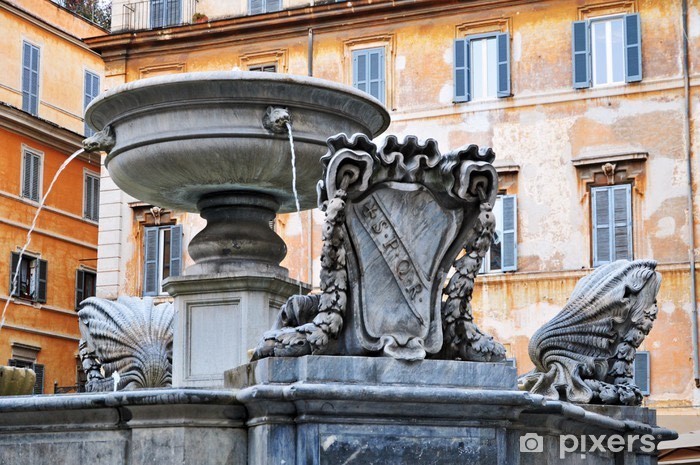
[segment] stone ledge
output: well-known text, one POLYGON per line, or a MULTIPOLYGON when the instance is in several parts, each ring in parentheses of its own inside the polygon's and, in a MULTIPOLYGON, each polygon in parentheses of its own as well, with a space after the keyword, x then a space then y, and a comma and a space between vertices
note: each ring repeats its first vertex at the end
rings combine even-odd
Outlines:
POLYGON ((312 384, 334 383, 353 384, 457 387, 488 390, 499 389, 517 389, 516 372, 515 368, 505 363, 482 363, 439 360, 424 360, 416 362, 409 362, 386 357, 336 356, 312 356, 294 358, 267 358, 226 371, 224 375, 226 387, 239 388, 256 385, 301 383, 312 384))

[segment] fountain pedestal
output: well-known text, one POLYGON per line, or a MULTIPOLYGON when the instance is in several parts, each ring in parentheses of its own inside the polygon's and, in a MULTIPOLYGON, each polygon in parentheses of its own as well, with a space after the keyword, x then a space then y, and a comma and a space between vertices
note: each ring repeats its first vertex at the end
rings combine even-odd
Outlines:
POLYGON ((248 362, 247 351, 255 347, 260 337, 274 322, 280 307, 293 294, 310 292, 310 286, 291 279, 280 271, 281 267, 272 265, 266 268, 258 264, 258 270, 244 269, 234 272, 212 273, 171 277, 164 284, 164 288, 174 299, 176 314, 173 348, 173 387, 223 387, 224 380, 223 375, 224 371, 248 362))

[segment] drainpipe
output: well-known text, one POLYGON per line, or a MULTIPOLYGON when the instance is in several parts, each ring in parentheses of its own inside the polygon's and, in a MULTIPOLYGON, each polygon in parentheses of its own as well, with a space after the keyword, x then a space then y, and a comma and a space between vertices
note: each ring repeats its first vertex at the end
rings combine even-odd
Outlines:
POLYGON ((308 49, 307 53, 308 57, 307 61, 308 63, 308 76, 313 76, 313 29, 309 27, 308 34, 308 49))
POLYGON ((689 214, 689 248, 690 288, 692 331, 692 345, 693 371, 696 388, 700 388, 700 381, 698 335, 698 315, 695 270, 696 266, 695 253, 695 241, 694 230, 695 226, 694 213, 694 203, 693 180, 691 152, 690 103, 688 36, 688 0, 682 0, 682 37, 684 92, 685 126, 684 124, 686 157, 688 180, 687 206, 689 214))

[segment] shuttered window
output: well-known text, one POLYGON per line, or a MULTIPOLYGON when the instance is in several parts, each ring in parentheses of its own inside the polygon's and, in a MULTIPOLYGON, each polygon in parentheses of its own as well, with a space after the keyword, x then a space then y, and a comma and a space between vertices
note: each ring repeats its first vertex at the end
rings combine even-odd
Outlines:
POLYGON ((41 180, 42 156, 38 153, 25 149, 23 152, 22 187, 22 197, 26 198, 33 201, 39 202, 41 195, 41 180))
POLYGON ((650 356, 649 352, 643 351, 637 351, 633 365, 633 383, 639 388, 643 395, 650 395, 650 356))
POLYGON ((96 273, 92 271, 80 269, 76 271, 75 301, 76 310, 83 300, 96 295, 96 273))
POLYGON ((269 64, 267 65, 260 65, 252 66, 248 68, 249 71, 266 72, 276 72, 277 68, 275 64, 269 64))
POLYGON ((31 256, 24 254, 20 261, 20 254, 13 252, 11 256, 10 283, 9 287, 11 291, 11 295, 19 298, 41 303, 45 303, 47 298, 47 261, 31 256))
POLYGON ((591 20, 573 22, 572 33, 573 84, 574 88, 583 88, 627 82, 636 82, 642 80, 641 43, 641 35, 640 14, 632 14, 590 19, 591 20))
POLYGON ((39 104, 39 75, 40 57, 39 48, 27 42, 23 42, 22 63, 22 109, 31 114, 37 116, 39 104))
POLYGON ((352 54, 353 58, 353 87, 370 94, 382 103, 385 103, 386 97, 386 80, 385 75, 386 71, 385 64, 385 47, 377 47, 368 49, 354 50, 352 54))
POLYGON ((517 200, 515 195, 499 195, 493 207, 493 212, 496 219, 496 227, 494 236, 494 240, 489 250, 484 258, 480 272, 484 273, 502 271, 513 271, 517 270, 517 200))
MULTIPOLYGON (((88 106, 91 101, 99 95, 100 89, 100 80, 99 76, 86 70, 84 80, 84 109, 88 106)), ((84 126, 85 136, 87 137, 92 136, 95 132, 87 125, 87 121, 84 126)))
POLYGON ((9 359, 8 365, 20 368, 28 368, 33 369, 36 375, 36 379, 33 391, 34 395, 44 394, 44 365, 31 362, 23 360, 15 359, 9 359))
POLYGON ((182 24, 182 0, 150 0, 150 22, 151 28, 165 27, 170 26, 182 24))
POLYGON ((84 176, 84 211, 83 215, 86 220, 99 221, 99 205, 100 183, 100 177, 86 173, 84 176))
POLYGON ((457 39, 454 44, 454 102, 460 102, 498 97, 507 97, 511 95, 510 74, 510 39, 508 33, 494 33, 468 36, 463 39, 457 39))
POLYGON ((619 185, 615 186, 597 187, 591 189, 593 244, 593 266, 595 267, 621 259, 633 259, 632 243, 631 192, 631 185, 619 185))
POLYGON ((144 275, 143 296, 156 296, 163 293, 162 284, 165 279, 171 276, 179 276, 182 268, 182 225, 178 225, 159 227, 145 227, 144 256, 144 275))
POLYGON ((268 13, 282 10, 282 0, 248 0, 248 10, 250 15, 268 13))

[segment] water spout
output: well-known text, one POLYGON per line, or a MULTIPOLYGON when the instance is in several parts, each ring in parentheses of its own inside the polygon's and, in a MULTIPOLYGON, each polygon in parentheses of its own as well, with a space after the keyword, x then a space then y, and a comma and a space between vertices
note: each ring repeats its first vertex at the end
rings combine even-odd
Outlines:
MULTIPOLYGON (((296 155, 291 124, 290 122, 285 122, 291 149, 292 178, 292 187, 297 213, 301 224, 301 211, 297 187, 296 155)), ((303 254, 303 234, 300 234, 300 254, 303 254)), ((301 281, 299 278, 299 293, 302 293, 301 281)), ((300 266, 302 261, 300 260, 300 266)))
POLYGON ((23 257, 31 242, 31 237, 37 223, 38 217, 44 206, 46 201, 54 186, 59 176, 71 161, 85 152, 85 149, 79 149, 64 161, 55 174, 46 192, 41 200, 37 209, 30 227, 27 232, 25 244, 21 249, 17 266, 13 273, 10 292, 8 297, 4 305, 0 319, 0 332, 5 324, 6 313, 13 296, 17 291, 18 279, 23 257))

